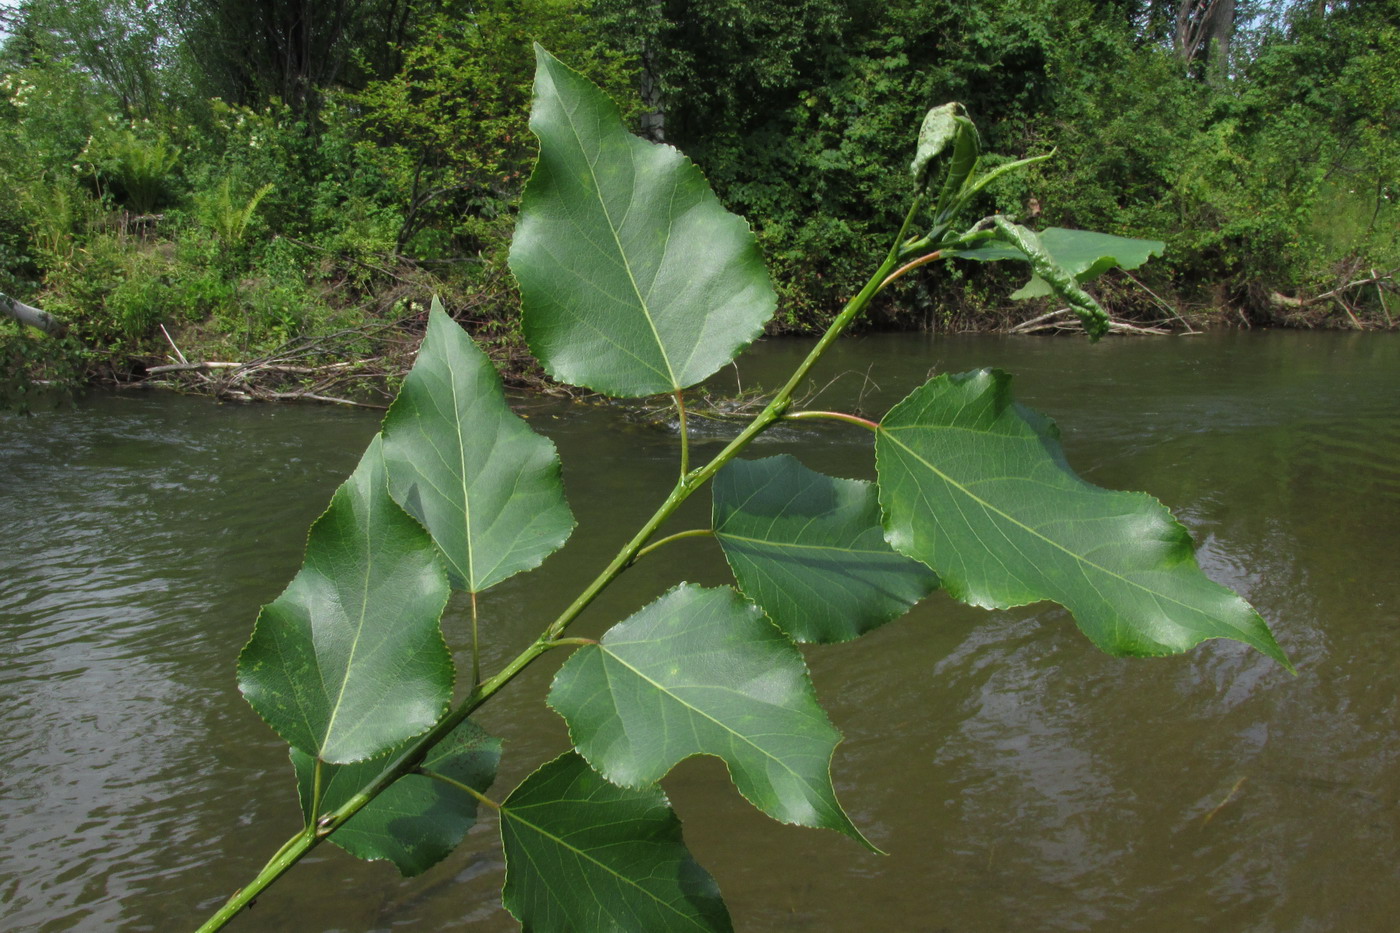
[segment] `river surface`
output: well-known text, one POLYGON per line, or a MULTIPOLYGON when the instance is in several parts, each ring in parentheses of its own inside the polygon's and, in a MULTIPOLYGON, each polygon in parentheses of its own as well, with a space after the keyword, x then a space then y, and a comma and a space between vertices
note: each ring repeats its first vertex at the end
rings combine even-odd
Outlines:
MULTIPOLYGON (((855 644, 806 651, 820 695, 846 737, 833 762, 837 790, 855 821, 888 856, 875 856, 835 833, 776 825, 742 801, 715 759, 688 761, 665 780, 694 855, 716 876, 740 931, 1393 931, 1400 909, 1400 340, 1393 335, 1232 333, 1184 338, 1104 340, 886 335, 843 341, 823 369, 820 405, 879 415, 929 374, 995 364, 1014 372, 1019 396, 1061 423, 1071 464, 1100 486, 1147 489, 1170 506, 1195 535, 1205 571, 1254 602, 1300 670, 1296 677, 1243 646, 1219 641, 1166 661, 1115 660, 1097 653, 1060 608, 1044 604, 1004 613, 967 609, 939 594, 855 644)), ((26 418, 0 413, 0 929, 41 930, 190 930, 259 868, 300 821, 286 748, 238 696, 233 667, 260 605, 275 597, 298 567, 307 529, 378 426, 374 413, 315 407, 245 407, 156 394, 102 395, 26 418)), ((674 430, 632 422, 613 406, 521 399, 519 409, 559 445, 579 529, 542 570, 504 582, 483 600, 486 672, 514 656, 570 599, 670 488, 679 443, 674 430)), ((449 860, 414 880, 323 845, 232 926, 231 930, 515 930, 498 901, 503 872, 494 819, 486 816, 449 860)), ((507 740, 497 797, 566 744, 562 722, 540 702, 559 658, 546 658, 482 711, 482 723, 507 740)), ((712 541, 693 538, 644 559, 570 631, 595 636, 681 579, 717 585, 726 569, 712 541)), ((791 451, 816 470, 870 478, 870 434, 841 424, 803 422, 759 439, 751 456, 791 451)), ((737 371, 742 385, 776 385, 809 344, 776 340, 754 348, 737 371)), ((445 624, 450 644, 467 644, 464 607, 454 602, 445 624)), ((717 449, 729 426, 701 426, 693 457, 717 449)), ((703 494, 669 528, 676 531, 705 522, 703 494)))

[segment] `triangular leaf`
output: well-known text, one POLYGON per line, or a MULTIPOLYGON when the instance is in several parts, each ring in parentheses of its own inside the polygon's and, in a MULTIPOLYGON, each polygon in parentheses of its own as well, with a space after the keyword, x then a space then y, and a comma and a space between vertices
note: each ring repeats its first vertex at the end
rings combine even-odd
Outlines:
POLYGON ((261 611, 251 639, 238 658, 239 686, 250 704, 290 745, 328 762, 348 763, 373 757, 432 726, 446 710, 453 684, 453 665, 438 624, 449 593, 447 577, 431 537, 388 495, 379 439, 375 437, 352 476, 334 494, 330 507, 311 527, 304 565, 283 593, 261 611))
POLYGON ((662 791, 654 785, 638 789, 619 788, 603 779, 572 751, 539 768, 510 795, 501 807, 501 828, 507 868, 502 902, 527 931, 570 933, 577 931, 699 931, 719 933, 733 929, 713 878, 693 860, 683 843, 680 824, 662 791))
POLYGON ((446 556, 453 586, 477 593, 516 573, 533 568, 565 542, 575 524, 561 483, 559 458, 553 442, 536 434, 506 403, 501 381, 490 361, 457 324, 435 306, 418 359, 384 421, 384 454, 392 496, 410 513, 421 520, 446 556))
POLYGON ((540 157, 525 190, 509 263, 521 287, 524 332, 534 354, 554 378, 617 396, 639 396, 672 392, 706 379, 757 337, 776 306, 776 296, 748 224, 723 209, 697 167, 672 147, 648 142, 627 133, 615 104, 596 86, 537 46, 536 98, 529 125, 540 141, 540 157))
POLYGON ((763 609, 769 618, 798 642, 830 643, 850 640, 898 617, 938 586, 938 578, 921 563, 897 554, 884 540, 876 489, 871 483, 831 477, 808 469, 791 456, 783 455, 756 461, 733 460, 713 480, 713 527, 742 592, 763 609))
POLYGON ((1087 637, 1109 654, 1150 656, 1181 652, 1206 639, 1225 637, 1245 642, 1286 665, 1290 664, 1260 616, 1239 596, 1208 579, 1199 569, 1188 533, 1158 501, 1144 494, 1105 490, 1086 483, 1069 469, 1052 422, 1012 402, 1006 373, 982 370, 931 380, 892 409, 881 424, 876 441, 877 467, 888 540, 898 551, 921 560, 937 571, 950 594, 973 605, 999 609, 1049 599, 1068 608, 1087 637))
MULTIPOLYGON (((476 820, 477 798, 442 781, 419 773, 405 774, 374 798, 328 838, 360 859, 392 861, 404 876, 413 876, 428 869, 452 852, 476 820)), ((422 767, 484 793, 494 781, 502 744, 467 719, 427 754, 422 767)), ((405 748, 400 746, 377 758, 349 765, 323 765, 320 813, 336 810, 347 802, 405 748)), ((293 748, 291 756, 296 771, 304 815, 311 821, 320 815, 311 813, 315 759, 293 748)))
POLYGON ((793 644, 754 607, 729 588, 708 589, 684 583, 607 632, 599 643, 578 649, 557 674, 547 702, 567 720, 576 748, 608 780, 625 787, 642 787, 661 779, 679 760, 705 753, 724 759, 739 791, 753 804, 780 822, 835 829, 869 845, 837 803, 830 776, 831 757, 841 737, 819 706, 802 657, 793 644))

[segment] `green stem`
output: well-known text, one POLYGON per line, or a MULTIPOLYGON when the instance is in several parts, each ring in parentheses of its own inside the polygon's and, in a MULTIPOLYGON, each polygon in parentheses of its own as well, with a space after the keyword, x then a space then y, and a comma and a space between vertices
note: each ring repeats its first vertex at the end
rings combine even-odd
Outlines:
POLYGON ((323 787, 323 762, 318 756, 314 763, 312 799, 307 816, 307 828, 311 829, 317 819, 322 799, 323 787))
POLYGON ((683 480, 689 469, 689 451, 687 417, 687 411, 684 403, 682 391, 677 389, 673 394, 678 412, 681 449, 680 475, 683 480))
POLYGON ((472 683, 475 687, 481 681, 479 644, 478 635, 478 609, 477 594, 474 590, 471 594, 471 626, 472 648, 472 683))
POLYGON ((466 784, 427 768, 417 768, 417 773, 441 782, 466 793, 474 798, 479 802, 500 812, 501 805, 490 799, 480 792, 466 784))
POLYGON ((683 475, 652 516, 576 599, 539 638, 492 678, 476 684, 462 703, 417 740, 375 778, 338 809, 321 817, 313 826, 292 838, 249 885, 234 894, 197 932, 217 932, 272 883, 401 776, 418 769, 428 752, 485 702, 540 656, 558 643, 563 631, 615 578, 633 562, 654 533, 687 499, 756 437, 785 414, 795 392, 825 352, 868 305, 899 261, 901 245, 922 201, 917 195, 884 261, 859 293, 847 303, 809 354, 755 419, 705 466, 683 475))
POLYGON ((477 685, 458 708, 453 711, 385 768, 378 776, 338 809, 323 816, 312 825, 290 839, 247 886, 237 892, 199 929, 198 933, 211 933, 221 929, 270 885, 401 776, 416 769, 431 749, 449 734, 483 703, 507 684, 550 646, 542 640, 531 645, 493 677, 477 685))
POLYGON ((569 646, 582 646, 595 645, 599 644, 598 640, 581 637, 563 637, 552 641, 548 643, 548 648, 553 648, 569 646))
POLYGON ((840 421, 857 425, 872 431, 877 431, 879 427, 878 423, 861 417, 845 413, 830 411, 807 410, 809 411, 790 412, 784 416, 785 420, 802 420, 823 419, 840 421))
POLYGON ((654 542, 640 549, 635 556, 634 561, 640 559, 655 550, 667 544, 680 539, 713 535, 713 530, 706 528, 699 528, 676 533, 654 542))

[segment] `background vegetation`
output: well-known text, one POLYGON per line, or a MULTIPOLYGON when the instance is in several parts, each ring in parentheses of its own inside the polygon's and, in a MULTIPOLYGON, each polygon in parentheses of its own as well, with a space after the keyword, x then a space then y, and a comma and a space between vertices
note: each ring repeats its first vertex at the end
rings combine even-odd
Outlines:
MULTIPOLYGON (((307 386, 313 364, 355 362, 343 374, 393 372, 420 325, 434 291, 500 356, 518 360, 517 301, 503 258, 534 143, 526 128, 532 41, 537 39, 623 99, 637 130, 676 144, 699 162, 728 206, 750 218, 782 285, 781 328, 814 330, 834 313, 873 247, 873 233, 896 224, 912 135, 928 106, 959 99, 985 133, 986 150, 1012 158, 1058 149, 1058 157, 987 195, 986 211, 1167 241, 1167 256, 1138 282, 1122 277, 1101 287, 1116 314, 1161 317, 1163 300, 1185 316, 1205 308, 1243 322, 1389 326, 1398 300, 1370 281, 1400 268, 1400 0, 803 0, 23 0, 2 13, 7 36, 0 51, 0 250, 0 291, 68 320, 68 334, 47 337, 0 316, 0 381, 125 379, 173 359, 278 362, 280 374, 307 386)), ((1006 273, 994 267, 913 277, 878 312, 889 327, 992 327, 1045 308, 1008 308, 1006 273)))

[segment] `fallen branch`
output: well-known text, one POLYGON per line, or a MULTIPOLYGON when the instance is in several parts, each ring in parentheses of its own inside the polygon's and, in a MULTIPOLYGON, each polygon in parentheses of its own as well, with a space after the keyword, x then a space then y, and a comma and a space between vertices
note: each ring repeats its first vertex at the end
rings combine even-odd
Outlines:
POLYGON ((33 327, 55 337, 62 336, 67 332, 68 326, 64 321, 42 310, 19 301, 0 292, 0 311, 17 320, 22 324, 33 327))
MULTIPOLYGON (((1076 330, 1082 328, 1077 318, 1065 320, 1064 316, 1071 313, 1071 308, 1063 308, 1021 323, 1009 329, 1008 334, 1027 334, 1058 330, 1076 330)), ((1109 333, 1145 336, 1169 336, 1173 332, 1160 328, 1139 326, 1111 320, 1108 326, 1109 333)))

